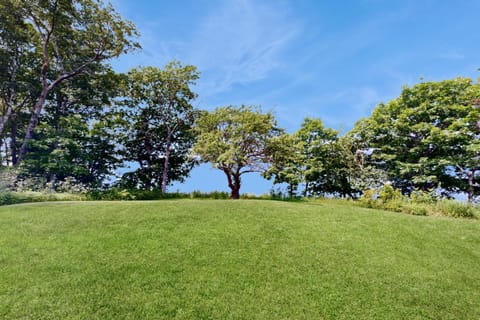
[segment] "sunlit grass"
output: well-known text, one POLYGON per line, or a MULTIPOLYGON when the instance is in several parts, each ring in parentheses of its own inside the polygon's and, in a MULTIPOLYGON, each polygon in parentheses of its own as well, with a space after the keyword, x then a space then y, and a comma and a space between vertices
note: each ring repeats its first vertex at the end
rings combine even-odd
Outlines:
POLYGON ((0 208, 0 319, 378 319, 480 319, 480 222, 475 220, 411 216, 330 203, 294 203, 271 201, 164 200, 148 202, 83 202, 26 204, 0 208))

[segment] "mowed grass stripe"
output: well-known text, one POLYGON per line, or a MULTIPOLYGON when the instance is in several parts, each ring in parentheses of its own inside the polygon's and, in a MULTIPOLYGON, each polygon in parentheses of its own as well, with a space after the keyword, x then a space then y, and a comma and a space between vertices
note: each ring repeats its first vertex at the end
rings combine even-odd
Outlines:
POLYGON ((0 208, 0 318, 5 319, 474 319, 480 318, 480 272, 480 222, 471 220, 409 216, 336 204, 329 202, 317 204, 268 201, 163 200, 148 202, 77 202, 22 205, 0 208))

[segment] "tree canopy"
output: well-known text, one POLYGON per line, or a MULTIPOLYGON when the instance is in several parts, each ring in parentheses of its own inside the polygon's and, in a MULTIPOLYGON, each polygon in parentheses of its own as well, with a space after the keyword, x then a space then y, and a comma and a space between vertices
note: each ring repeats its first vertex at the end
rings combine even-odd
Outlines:
POLYGON ((277 126, 274 116, 270 113, 262 113, 260 109, 255 107, 243 105, 239 107, 229 106, 218 108, 211 112, 203 111, 196 123, 195 130, 197 141, 193 148, 193 154, 199 157, 202 161, 211 163, 213 167, 223 171, 227 178, 228 185, 231 190, 231 198, 238 199, 240 195, 241 176, 247 173, 265 171, 272 160, 271 140, 280 135, 281 131, 277 126))
POLYGON ((126 174, 123 178, 123 183, 131 187, 140 187, 148 189, 159 188, 165 193, 168 184, 173 181, 182 181, 189 173, 195 163, 187 156, 194 141, 192 127, 198 111, 191 104, 196 95, 191 88, 200 75, 195 66, 189 65, 183 66, 179 61, 171 61, 163 70, 153 67, 136 68, 128 72, 121 105, 125 106, 123 114, 124 125, 122 129, 125 160, 137 162, 140 168, 126 174))
POLYGON ((369 161, 378 168, 385 170, 393 186, 408 194, 416 188, 424 189, 441 188, 447 193, 458 192, 467 192, 470 201, 478 188, 475 181, 478 177, 479 164, 478 160, 479 130, 477 125, 480 115, 478 104, 480 96, 480 87, 469 79, 459 78, 437 82, 427 82, 404 88, 400 96, 386 104, 379 104, 369 118, 359 121, 350 134, 370 151, 369 161))
MULTIPOLYGON (((24 85, 18 86, 20 66, 27 69, 27 74, 31 75, 28 87, 36 89, 29 92, 34 95, 30 98, 33 105, 25 109, 29 117, 25 125, 24 136, 18 152, 17 162, 23 161, 28 151, 29 144, 46 102, 54 89, 67 80, 84 73, 95 73, 98 65, 109 59, 113 58, 140 46, 131 39, 137 35, 136 28, 132 23, 121 18, 111 5, 105 5, 102 1, 92 0, 71 0, 33 1, 5 0, 0 7, 2 18, 11 15, 15 19, 7 19, 8 27, 1 34, 8 44, 6 60, 2 59, 3 69, 8 70, 9 87, 7 103, 3 103, 7 111, 3 114, 2 123, 9 121, 14 111, 23 107, 25 99, 17 98, 24 95, 24 85), (15 87, 20 89, 17 94, 15 87), (22 50, 12 50, 17 48, 22 50)), ((0 125, 0 135, 3 134, 4 125, 0 125)))

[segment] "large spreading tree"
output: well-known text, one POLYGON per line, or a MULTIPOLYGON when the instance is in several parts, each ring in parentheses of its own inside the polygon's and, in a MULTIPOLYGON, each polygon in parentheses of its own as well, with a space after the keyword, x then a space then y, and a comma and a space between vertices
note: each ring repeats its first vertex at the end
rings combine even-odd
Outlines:
POLYGON ((12 116, 23 107, 28 115, 23 134, 16 162, 21 162, 27 154, 29 145, 45 105, 53 90, 66 81, 81 74, 94 73, 98 64, 118 56, 140 46, 131 39, 137 34, 135 26, 130 22, 122 19, 111 5, 105 5, 101 0, 49 0, 45 1, 35 0, 30 1, 4 0, 0 6, 0 17, 9 24, 8 31, 2 32, 1 37, 8 40, 7 50, 2 52, 2 69, 7 69, 10 86, 4 92, 8 93, 7 100, 2 103, 3 112, 0 124, 0 135, 4 135, 6 123, 12 120, 12 116), (34 97, 26 97, 22 76, 25 71, 30 76, 28 92, 34 97), (24 102, 32 102, 27 106, 24 102))
POLYGON ((358 122, 350 135, 363 144, 371 163, 386 172, 393 185, 407 194, 416 188, 425 190, 440 187, 445 193, 466 192, 470 202, 480 189, 478 183, 480 169, 479 160, 479 129, 477 125, 480 117, 478 103, 480 95, 480 87, 469 79, 458 78, 437 82, 427 82, 404 88, 400 96, 386 104, 380 104, 373 112, 371 116, 358 122))
POLYGON ((211 163, 213 167, 222 171, 226 176, 232 199, 238 199, 240 195, 241 179, 242 175, 253 172, 265 172, 272 161, 272 149, 274 138, 280 136, 281 131, 278 127, 272 113, 262 113, 260 109, 243 105, 239 107, 233 106, 220 107, 211 112, 204 111, 196 122, 195 132, 197 136, 197 141, 194 146, 193 151, 202 161, 211 163))

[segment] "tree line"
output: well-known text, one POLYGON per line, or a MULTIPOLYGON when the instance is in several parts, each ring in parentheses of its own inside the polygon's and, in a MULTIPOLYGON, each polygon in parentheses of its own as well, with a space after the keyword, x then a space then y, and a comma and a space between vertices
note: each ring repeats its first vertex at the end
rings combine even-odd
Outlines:
POLYGON ((404 87, 399 97, 385 104, 379 104, 369 118, 359 120, 350 132, 341 136, 338 131, 328 128, 317 118, 306 118, 296 132, 288 133, 277 125, 274 115, 255 106, 226 106, 209 111, 196 109, 192 104, 197 97, 193 88, 200 75, 196 67, 173 61, 161 68, 149 66, 135 68, 125 73, 116 73, 108 63, 123 54, 141 49, 137 41, 138 31, 133 23, 122 18, 112 6, 96 0, 1 0, 0 5, 0 157, 3 187, 14 189, 20 187, 62 189, 67 184, 89 189, 100 189, 115 186, 123 188, 167 191, 168 185, 175 181, 185 181, 194 165, 207 161, 224 173, 233 198, 239 198, 242 175, 256 171, 276 183, 285 183, 290 197, 327 195, 356 198, 366 190, 389 184, 406 195, 416 190, 435 190, 446 196, 464 192, 471 203, 480 192, 480 139, 480 86, 466 78, 420 83, 411 87, 404 87), (121 167, 131 167, 116 180, 110 181, 121 167))

